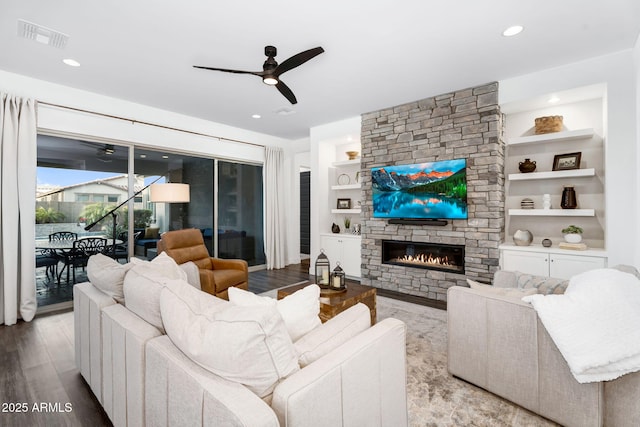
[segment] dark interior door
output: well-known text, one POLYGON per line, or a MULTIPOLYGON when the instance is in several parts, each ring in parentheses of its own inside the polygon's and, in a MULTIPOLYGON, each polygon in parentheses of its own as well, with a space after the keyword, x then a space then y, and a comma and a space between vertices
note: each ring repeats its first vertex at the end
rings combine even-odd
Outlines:
POLYGON ((300 172, 300 254, 310 254, 310 171, 300 172))

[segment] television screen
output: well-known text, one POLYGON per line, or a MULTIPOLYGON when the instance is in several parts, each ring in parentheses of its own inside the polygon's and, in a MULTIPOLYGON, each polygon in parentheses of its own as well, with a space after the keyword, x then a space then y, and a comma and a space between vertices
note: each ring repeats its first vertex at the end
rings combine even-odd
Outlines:
POLYGON ((466 172, 466 158, 425 163, 380 167, 376 167, 371 170, 373 194, 373 217, 378 218, 427 219, 467 219, 466 172))

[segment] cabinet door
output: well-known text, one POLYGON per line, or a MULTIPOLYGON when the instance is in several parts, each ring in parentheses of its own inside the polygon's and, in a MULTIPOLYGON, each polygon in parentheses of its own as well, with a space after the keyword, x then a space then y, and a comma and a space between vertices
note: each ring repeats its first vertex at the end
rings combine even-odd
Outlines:
POLYGON ((549 275, 556 278, 567 279, 577 274, 590 270, 607 267, 605 258, 599 257, 558 254, 550 254, 550 260, 549 275))
POLYGON ((340 239, 342 242, 342 253, 341 266, 347 276, 357 277, 361 277, 361 240, 359 239, 345 238, 347 239, 340 239))
POLYGON ((334 236, 328 236, 322 235, 320 241, 320 249, 324 250, 324 254, 326 255, 329 260, 331 271, 335 268, 337 261, 340 261, 342 265, 344 263, 341 261, 342 255, 342 246, 339 238, 334 236))
POLYGON ((524 273, 542 276, 549 276, 549 255, 544 253, 534 252, 502 250, 502 270, 519 271, 524 273))

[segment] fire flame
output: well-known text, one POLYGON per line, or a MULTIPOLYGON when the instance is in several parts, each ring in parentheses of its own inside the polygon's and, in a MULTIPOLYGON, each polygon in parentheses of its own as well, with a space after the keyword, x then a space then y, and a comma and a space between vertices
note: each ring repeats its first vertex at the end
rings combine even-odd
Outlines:
POLYGON ((399 262, 421 264, 428 264, 444 266, 455 266, 455 263, 446 256, 441 257, 435 256, 431 254, 419 254, 415 256, 405 254, 404 256, 398 259, 399 262))

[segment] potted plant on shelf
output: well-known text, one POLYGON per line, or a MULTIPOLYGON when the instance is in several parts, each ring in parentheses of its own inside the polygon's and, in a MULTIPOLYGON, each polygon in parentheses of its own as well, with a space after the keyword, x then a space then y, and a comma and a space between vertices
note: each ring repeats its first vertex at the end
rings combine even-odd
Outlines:
POLYGON ((580 243, 582 239, 583 228, 574 225, 570 225, 561 231, 563 232, 565 241, 569 243, 580 243))
POLYGON ((344 220, 345 232, 348 232, 350 228, 351 222, 350 217, 345 217, 344 220))

